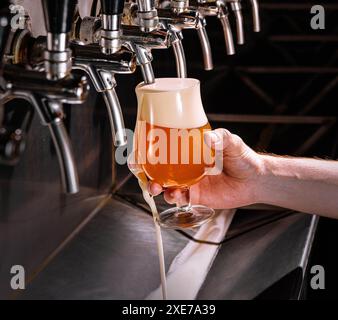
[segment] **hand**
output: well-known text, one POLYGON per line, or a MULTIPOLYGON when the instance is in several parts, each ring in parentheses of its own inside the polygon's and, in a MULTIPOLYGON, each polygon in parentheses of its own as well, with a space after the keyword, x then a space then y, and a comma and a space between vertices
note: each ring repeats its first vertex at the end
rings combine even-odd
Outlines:
MULTIPOLYGON (((222 157, 223 165, 223 171, 218 175, 214 175, 206 176, 196 184, 190 187, 190 191, 175 189, 165 189, 164 194, 165 200, 170 204, 176 203, 183 204, 188 202, 189 191, 191 204, 199 204, 218 209, 222 209, 235 208, 255 203, 257 186, 257 181, 262 170, 263 162, 260 155, 255 152, 243 142, 239 136, 232 134, 227 129, 217 129, 213 131, 206 132, 204 138, 207 145, 212 148, 222 157)), ((148 190, 154 196, 160 194, 163 190, 159 184, 153 183, 149 183, 148 190)))

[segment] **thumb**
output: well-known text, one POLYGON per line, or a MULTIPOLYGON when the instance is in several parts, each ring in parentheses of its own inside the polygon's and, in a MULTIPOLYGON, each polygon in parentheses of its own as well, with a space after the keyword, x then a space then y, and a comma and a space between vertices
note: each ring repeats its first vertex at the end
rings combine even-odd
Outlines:
POLYGON ((222 151, 223 156, 232 157, 240 157, 245 153, 247 149, 246 145, 240 137, 232 133, 226 129, 221 128, 210 131, 207 131, 204 135, 205 142, 208 146, 216 151, 222 151))

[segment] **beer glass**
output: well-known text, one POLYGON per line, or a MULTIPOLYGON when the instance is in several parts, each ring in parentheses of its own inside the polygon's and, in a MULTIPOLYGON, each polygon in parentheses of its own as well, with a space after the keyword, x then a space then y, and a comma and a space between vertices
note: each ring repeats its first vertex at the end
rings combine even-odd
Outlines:
MULTIPOLYGON (((142 169, 148 180, 159 184, 164 188, 174 189, 178 188, 188 190, 190 186, 198 182, 208 173, 208 169, 212 167, 214 162, 212 150, 204 144, 203 133, 211 129, 202 105, 199 80, 190 78, 157 78, 154 84, 148 84, 140 83, 136 88, 136 92, 138 103, 137 121, 134 136, 134 149, 135 161, 142 169)), ((191 205, 189 200, 188 204, 177 203, 176 207, 161 212, 158 217, 159 224, 164 227, 179 229, 199 226, 212 217, 214 210, 203 205, 191 205)))

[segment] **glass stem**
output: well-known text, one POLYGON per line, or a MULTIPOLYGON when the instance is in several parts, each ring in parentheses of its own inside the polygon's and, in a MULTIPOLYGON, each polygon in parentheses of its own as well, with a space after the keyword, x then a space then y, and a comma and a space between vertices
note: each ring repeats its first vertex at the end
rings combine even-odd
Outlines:
POLYGON ((182 197, 182 199, 181 199, 176 202, 176 206, 179 208, 183 208, 187 209, 191 207, 190 196, 190 188, 188 187, 184 189, 181 191, 186 192, 186 197, 182 197))

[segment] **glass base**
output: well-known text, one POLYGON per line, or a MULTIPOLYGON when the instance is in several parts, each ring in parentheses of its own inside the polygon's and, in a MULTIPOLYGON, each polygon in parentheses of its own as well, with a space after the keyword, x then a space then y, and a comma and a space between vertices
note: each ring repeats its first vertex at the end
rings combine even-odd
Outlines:
POLYGON ((170 208, 170 209, 164 211, 159 214, 159 223, 161 227, 175 229, 183 229, 192 228, 200 226, 210 220, 210 218, 214 215, 215 211, 212 209, 205 206, 199 205, 194 205, 190 206, 186 205, 188 206, 170 208))

